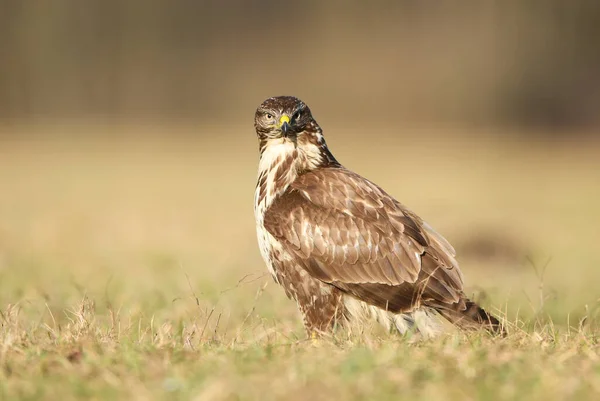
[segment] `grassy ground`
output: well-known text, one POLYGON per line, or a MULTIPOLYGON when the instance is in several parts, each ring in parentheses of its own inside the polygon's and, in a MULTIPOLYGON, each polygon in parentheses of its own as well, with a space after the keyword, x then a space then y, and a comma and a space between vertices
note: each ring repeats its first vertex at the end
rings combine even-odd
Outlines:
POLYGON ((0 137, 0 399, 124 399, 272 400, 389 399, 596 400, 600 395, 599 325, 600 279, 597 223, 600 219, 600 165, 596 143, 523 141, 517 132, 498 137, 485 132, 432 132, 413 129, 411 137, 375 136, 333 125, 327 131, 330 146, 341 162, 372 179, 425 218, 456 246, 467 283, 467 292, 508 322, 510 334, 505 338, 452 332, 432 341, 418 341, 367 329, 315 342, 306 340, 295 307, 266 275, 255 241, 252 201, 257 157, 252 127, 186 127, 175 130, 161 127, 81 127, 3 127, 0 137))

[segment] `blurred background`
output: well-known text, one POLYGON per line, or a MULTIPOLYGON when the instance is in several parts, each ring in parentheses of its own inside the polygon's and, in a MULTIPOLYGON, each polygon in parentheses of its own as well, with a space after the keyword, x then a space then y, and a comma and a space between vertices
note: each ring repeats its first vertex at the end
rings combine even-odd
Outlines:
POLYGON ((0 1, 0 115, 3 119, 92 118, 101 120, 182 118, 196 120, 247 119, 261 99, 278 94, 297 94, 329 118, 373 120, 390 116, 406 121, 467 122, 571 127, 599 123, 600 99, 600 7, 595 1, 495 2, 436 3, 408 1, 307 1, 290 3, 266 0, 235 0, 211 1, 83 0, 32 1, 4 0, 0 1))
POLYGON ((0 305, 27 300, 34 311, 45 311, 45 302, 61 316, 61 308, 85 294, 149 314, 177 317, 178 299, 189 299, 192 288, 208 309, 216 307, 240 320, 254 301, 258 317, 299 325, 294 307, 273 284, 255 301, 255 293, 268 279, 256 245, 252 202, 257 162, 257 145, 253 128, 254 110, 267 96, 294 94, 309 104, 338 160, 374 181, 425 218, 456 246, 467 281, 467 291, 513 316, 539 314, 543 309, 559 320, 597 313, 600 258, 597 254, 600 188, 600 4, 596 1, 508 1, 504 2, 330 1, 283 2, 270 0, 170 1, 130 0, 0 0, 0 305))

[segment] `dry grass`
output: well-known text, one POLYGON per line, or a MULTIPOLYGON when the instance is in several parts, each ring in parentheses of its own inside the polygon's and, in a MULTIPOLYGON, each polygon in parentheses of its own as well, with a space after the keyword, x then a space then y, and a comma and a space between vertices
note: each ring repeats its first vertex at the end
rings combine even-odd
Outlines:
POLYGON ((500 339, 478 334, 451 333, 428 343, 374 332, 343 334, 317 342, 306 341, 294 306, 268 278, 256 247, 252 207, 256 162, 256 146, 251 127, 243 126, 226 131, 217 127, 165 128, 123 127, 82 127, 3 127, 14 135, 0 138, 0 399, 204 399, 208 400, 333 399, 546 399, 597 399, 600 394, 600 363, 598 353, 598 283, 600 279, 597 222, 600 218, 600 173, 596 143, 536 143, 508 135, 502 140, 485 132, 443 133, 415 131, 414 137, 360 135, 360 129, 342 137, 342 127, 327 128, 329 143, 340 161, 378 183, 416 211, 456 244, 467 281, 467 291, 510 322, 510 336, 500 339), (214 136, 210 141, 194 135, 206 131, 214 136))

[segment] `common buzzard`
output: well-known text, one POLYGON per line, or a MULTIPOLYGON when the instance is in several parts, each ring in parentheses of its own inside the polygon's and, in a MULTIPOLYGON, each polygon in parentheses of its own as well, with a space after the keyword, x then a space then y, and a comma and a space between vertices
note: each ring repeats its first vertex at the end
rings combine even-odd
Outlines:
POLYGON ((305 327, 309 334, 329 333, 336 325, 361 324, 366 319, 376 319, 389 328, 394 327, 405 333, 421 316, 426 323, 417 324, 416 329, 431 335, 431 323, 435 322, 434 315, 439 314, 462 329, 485 328, 495 333, 502 330, 498 320, 466 297, 463 291, 463 278, 456 260, 454 248, 427 223, 375 184, 342 166, 328 149, 320 127, 314 119, 307 105, 295 97, 282 96, 267 99, 256 109, 255 126, 259 141, 260 157, 254 203, 257 233, 260 251, 274 280, 283 287, 288 297, 296 301, 302 314, 305 327))

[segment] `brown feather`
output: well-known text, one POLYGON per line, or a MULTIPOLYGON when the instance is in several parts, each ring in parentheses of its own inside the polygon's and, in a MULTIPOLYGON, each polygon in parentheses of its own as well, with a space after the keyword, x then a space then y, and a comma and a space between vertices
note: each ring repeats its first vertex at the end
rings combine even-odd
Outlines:
POLYGON ((406 311, 411 309, 424 298, 451 304, 458 301, 462 292, 462 279, 453 261, 453 255, 444 255, 445 249, 433 247, 440 241, 428 241, 427 231, 422 228, 420 221, 412 218, 412 214, 378 187, 348 170, 338 168, 316 170, 299 176, 288 190, 274 202, 265 215, 264 223, 266 229, 297 257, 301 265, 314 277, 337 286, 364 300, 376 305, 390 304, 394 309, 406 311), (341 193, 369 194, 369 198, 347 198, 341 210, 335 199, 340 192, 341 193), (297 226, 300 219, 310 226, 299 249, 297 243, 297 226), (372 287, 363 294, 359 288, 350 284, 381 284, 389 287, 372 287), (399 298, 393 296, 394 287, 398 290, 399 298), (373 288, 386 289, 378 293, 373 288), (317 184, 322 182, 329 182, 327 186, 317 184), (331 258, 326 250, 331 250, 331 258), (378 218, 387 215, 388 219, 378 218))

